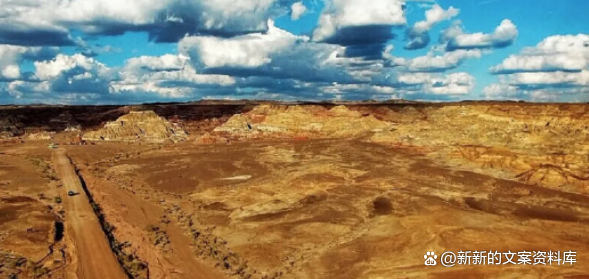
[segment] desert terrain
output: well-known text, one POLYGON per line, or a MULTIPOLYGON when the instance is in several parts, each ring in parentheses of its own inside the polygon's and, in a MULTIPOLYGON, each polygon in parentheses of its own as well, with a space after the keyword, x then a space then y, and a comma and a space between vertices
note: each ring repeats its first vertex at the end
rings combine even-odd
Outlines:
POLYGON ((589 105, 500 102, 422 103, 415 102, 329 103, 207 102, 185 104, 154 104, 135 106, 0 106, 0 278, 212 278, 258 279, 299 278, 303 279, 468 278, 589 278, 589 105), (497 251, 501 252, 574 251, 576 263, 544 264, 522 264, 458 264, 450 268, 440 264, 444 251, 497 251), (436 252, 437 265, 425 266, 426 252, 436 252))

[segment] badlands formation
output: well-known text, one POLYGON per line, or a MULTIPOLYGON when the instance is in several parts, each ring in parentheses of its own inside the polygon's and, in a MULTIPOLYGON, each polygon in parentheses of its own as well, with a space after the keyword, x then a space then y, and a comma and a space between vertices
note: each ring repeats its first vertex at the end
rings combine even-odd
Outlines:
POLYGON ((439 104, 417 103, 383 103, 305 104, 207 102, 194 104, 160 104, 122 107, 8 107, 0 109, 0 243, 0 278, 93 278, 93 262, 106 263, 109 256, 116 260, 111 277, 148 278, 322 279, 443 278, 589 278, 589 105, 474 102, 439 104), (452 267, 441 266, 441 254, 447 251, 549 252, 575 252, 575 263, 541 265, 517 264, 458 264, 452 267), (89 226, 83 234, 76 233, 80 203, 89 203, 98 233, 89 226), (89 239, 103 243, 107 250, 88 252, 83 244, 89 239), (426 266, 425 259, 432 250, 438 256, 436 266, 426 266), (82 188, 77 196, 67 196, 67 192, 77 180, 82 188), (88 145, 69 145, 77 139, 86 141, 88 145))
POLYGON ((533 185, 542 185, 548 188, 574 193, 589 194, 589 107, 580 105, 519 105, 515 106, 497 105, 490 106, 477 105, 473 106, 450 106, 433 109, 425 108, 421 110, 425 118, 417 117, 408 125, 398 124, 393 130, 374 134, 370 141, 398 146, 406 146, 426 148, 448 164, 459 164, 470 163, 482 172, 505 172, 504 177, 533 185))
POLYGON ((407 106, 400 109, 384 107, 376 108, 359 107, 353 111, 344 106, 338 106, 328 109, 317 106, 283 106, 261 105, 246 113, 233 116, 228 122, 213 131, 235 137, 252 138, 356 138, 369 136, 367 141, 399 147, 420 148, 452 165, 469 163, 485 172, 501 171, 510 173, 504 175, 529 184, 539 184, 569 192, 589 194, 589 107, 580 105, 495 105, 469 105, 418 107, 407 106))
POLYGON ((292 106, 260 105, 249 112, 245 114, 239 114, 232 117, 224 124, 213 131, 218 132, 225 132, 233 136, 246 137, 260 137, 258 138, 283 136, 288 137, 311 138, 336 138, 355 137, 373 132, 383 131, 390 128, 390 124, 386 122, 381 121, 370 115, 363 115, 359 112, 350 110, 344 106, 338 106, 328 109, 318 106, 312 106, 304 107, 296 105, 292 106))
POLYGON ((105 141, 135 141, 162 142, 169 140, 173 142, 177 142, 185 140, 188 137, 185 131, 161 117, 152 111, 131 111, 130 113, 119 118, 115 121, 107 123, 102 129, 84 134, 83 139, 90 141, 104 140, 105 141))
POLYGON ((1 118, 0 119, 0 139, 8 139, 13 137, 22 133, 22 128, 23 130, 24 126, 19 120, 19 119, 13 116, 9 116, 1 118))

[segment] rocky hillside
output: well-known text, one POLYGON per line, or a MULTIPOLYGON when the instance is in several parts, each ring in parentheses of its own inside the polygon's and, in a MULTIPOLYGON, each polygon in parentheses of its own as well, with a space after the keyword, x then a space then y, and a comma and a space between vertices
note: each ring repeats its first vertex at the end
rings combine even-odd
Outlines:
POLYGON ((9 138, 23 134, 25 125, 16 117, 12 116, 5 116, 7 117, 0 118, 0 139, 9 138))
POLYGON ((67 110, 62 113, 56 117, 52 118, 50 121, 51 126, 55 128, 55 129, 59 131, 74 132, 81 130, 81 126, 76 120, 69 110, 67 110))
POLYGON ((178 142, 185 140, 188 136, 186 132, 176 125, 172 124, 164 118, 159 116, 154 111, 131 111, 130 113, 123 116, 112 122, 109 122, 101 129, 84 134, 83 139, 87 141, 133 141, 156 142, 163 142, 167 141, 178 142))
POLYGON ((391 124, 377 119, 371 115, 364 115, 359 112, 350 110, 344 106, 337 106, 330 109, 319 106, 309 106, 259 105, 247 113, 234 115, 224 124, 216 128, 214 132, 226 133, 233 137, 257 138, 266 137, 290 137, 311 138, 332 137, 336 138, 361 136, 371 132, 385 131, 391 128, 391 124))
MULTIPOLYGON (((410 122, 407 118, 397 124, 394 130, 376 133, 370 141, 404 147, 422 148, 450 164, 460 165, 466 163, 473 164, 485 171, 496 171, 507 172, 508 178, 514 178, 529 184, 536 184, 571 192, 589 193, 589 107, 580 105, 490 105, 427 107, 421 109, 410 122)), ((390 110, 391 116, 396 113, 390 110)))

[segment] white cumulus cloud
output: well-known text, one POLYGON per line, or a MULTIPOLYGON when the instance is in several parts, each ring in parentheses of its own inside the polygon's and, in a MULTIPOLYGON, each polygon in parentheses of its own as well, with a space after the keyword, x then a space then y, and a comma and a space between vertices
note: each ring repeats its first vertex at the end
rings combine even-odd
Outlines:
POLYGON ((159 1, 143 0, 0 0, 0 43, 27 45, 72 45, 77 44, 70 34, 72 30, 80 30, 88 34, 117 35, 130 31, 146 30, 154 40, 164 42, 176 42, 187 34, 207 33, 218 35, 230 35, 266 31, 268 19, 282 14, 286 14, 294 0, 195 0, 191 1, 177 0, 165 0, 159 1))
POLYGON ((580 71, 589 68, 589 35, 582 34, 576 35, 561 35, 551 36, 545 39, 535 47, 526 49, 520 54, 510 56, 499 65, 492 68, 492 72, 499 73, 522 72, 559 71, 580 71))
POLYGON ((417 22, 414 26, 408 29, 406 33, 406 37, 408 41, 404 48, 410 50, 421 49, 425 47, 429 44, 430 40, 429 30, 435 25, 441 22, 441 21, 448 20, 458 15, 460 11, 453 7, 448 8, 448 10, 444 10, 440 5, 435 4, 428 9, 425 14, 426 18, 425 20, 417 22))
POLYGON ((491 68, 491 72, 499 76, 499 83, 488 86, 484 91, 485 95, 489 98, 498 97, 513 97, 537 100, 560 100, 569 99, 573 96, 587 100, 589 89, 589 35, 583 34, 576 35, 557 35, 548 37, 534 47, 526 48, 519 54, 509 56, 500 64, 491 68), (505 89, 509 89, 502 92, 498 89, 505 89))
POLYGON ((413 28, 416 32, 425 32, 429 31, 432 27, 442 21, 451 19, 451 18, 455 17, 459 14, 460 10, 453 7, 451 7, 445 10, 438 4, 434 4, 430 9, 426 11, 425 16, 426 14, 426 20, 417 22, 413 28))
POLYGON ((423 93, 438 95, 448 95, 453 96, 470 94, 476 84, 476 79, 470 74, 463 72, 459 72, 446 75, 427 73, 408 73, 400 74, 395 81, 401 83, 407 86, 405 89, 408 94, 423 93))
POLYGON ((448 50, 465 49, 484 49, 503 48, 513 44, 518 34, 517 26, 509 19, 504 19, 492 34, 478 33, 464 33, 458 24, 450 28, 445 34, 445 39, 449 40, 447 44, 448 50))
POLYGON ((307 7, 304 5, 302 1, 301 2, 297 2, 291 5, 291 19, 296 21, 297 20, 301 18, 307 11, 307 7))
POLYGON ((215 86, 227 86, 235 84, 235 79, 229 76, 221 75, 199 75, 189 62, 189 58, 181 54, 166 54, 161 56, 142 56, 129 59, 121 70, 121 79, 111 82, 112 93, 116 94, 127 93, 137 94, 146 93, 151 93, 156 94, 162 97, 175 98, 190 96, 200 87, 215 86))
POLYGON ((36 47, 28 47, 8 45, 4 45, 0 44, 0 80, 5 79, 9 80, 21 78, 21 72, 20 63, 24 60, 33 60, 31 61, 49 59, 56 55, 58 50, 54 48, 36 47))
POLYGON ((179 45, 180 52, 190 57, 190 61, 197 70, 203 73, 229 75, 244 77, 253 76, 280 78, 290 78, 307 81, 340 81, 349 78, 345 68, 339 67, 338 63, 343 59, 338 58, 338 54, 344 51, 340 46, 309 42, 309 38, 305 36, 298 36, 276 27, 270 20, 268 32, 251 34, 229 38, 208 37, 198 36, 184 38, 179 45))
POLYGON ((435 55, 431 52, 427 55, 418 57, 411 59, 407 65, 409 71, 414 72, 441 72, 458 67, 463 61, 469 58, 480 58, 482 54, 480 50, 473 49, 475 50, 458 50, 450 52, 446 52, 442 55, 435 55))
POLYGON ((244 68, 255 68, 272 62, 271 56, 275 53, 286 49, 290 47, 298 40, 305 40, 305 37, 300 37, 278 28, 270 21, 269 30, 266 34, 258 33, 245 35, 233 38, 222 38, 210 36, 196 36, 184 38, 179 44, 180 49, 190 54, 192 60, 198 67, 207 68, 229 67, 244 68))
POLYGON ((326 2, 326 6, 320 18, 319 26, 315 30, 313 34, 313 39, 317 41, 323 41, 335 36, 338 31, 347 27, 372 26, 382 25, 395 26, 406 25, 406 20, 403 9, 404 2, 396 0, 375 0, 371 1, 357 0, 330 0, 326 2))

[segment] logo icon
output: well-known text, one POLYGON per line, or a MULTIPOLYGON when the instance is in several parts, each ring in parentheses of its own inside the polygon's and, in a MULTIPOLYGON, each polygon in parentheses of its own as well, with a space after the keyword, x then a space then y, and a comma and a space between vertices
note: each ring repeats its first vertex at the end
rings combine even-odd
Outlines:
POLYGON ((437 254, 436 256, 434 251, 430 252, 428 251, 424 256, 425 261, 425 265, 428 266, 436 266, 437 264, 436 260, 437 258, 437 254))

